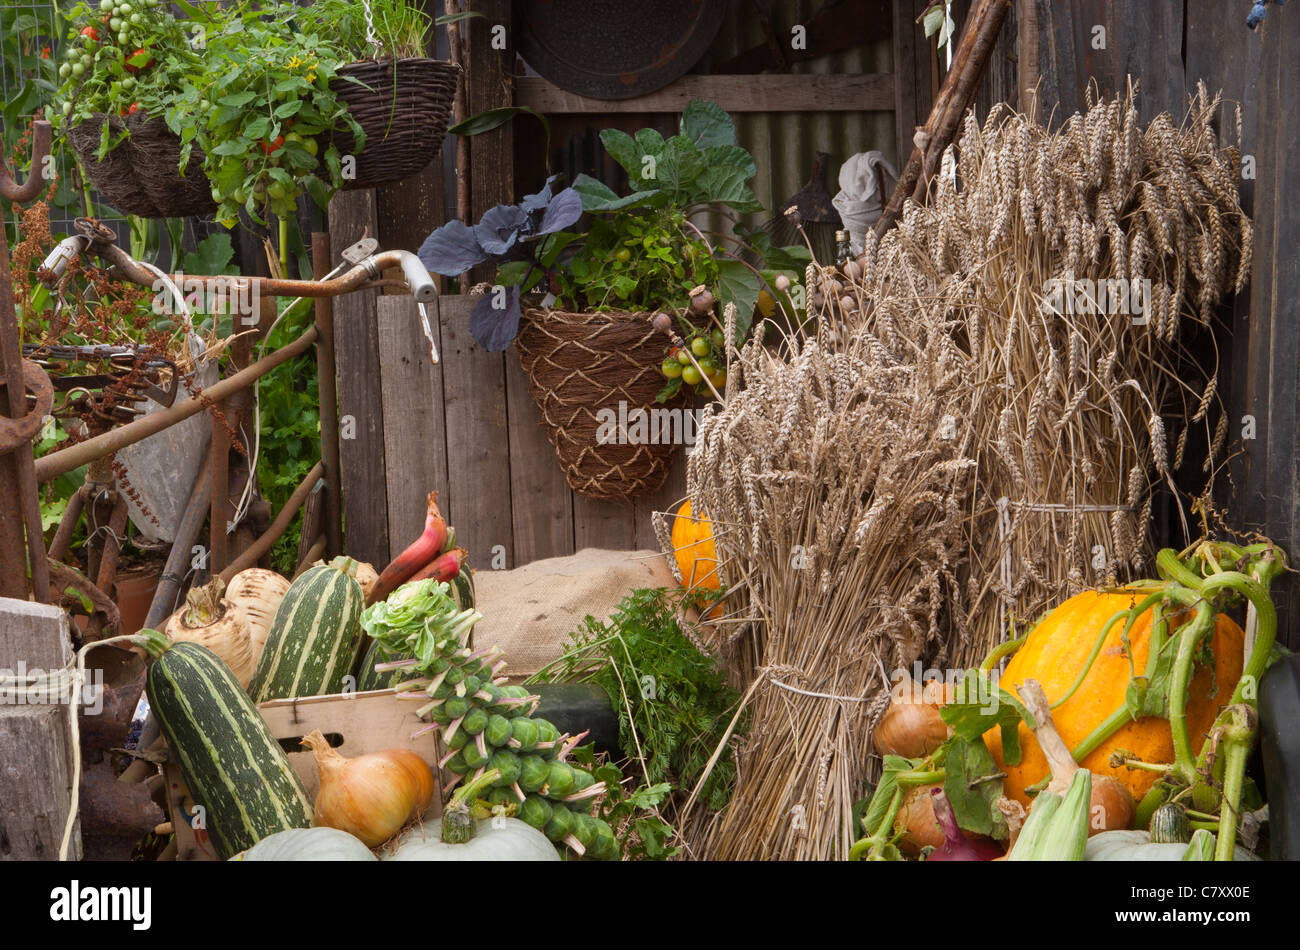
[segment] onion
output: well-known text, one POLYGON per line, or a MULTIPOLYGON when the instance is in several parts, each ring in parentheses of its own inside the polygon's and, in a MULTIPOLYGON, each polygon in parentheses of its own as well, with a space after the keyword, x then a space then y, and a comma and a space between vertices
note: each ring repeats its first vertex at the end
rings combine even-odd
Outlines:
POLYGON ((927 861, 987 861, 996 859, 1002 855, 1002 849, 991 841, 969 839, 961 832, 950 802, 941 788, 935 787, 930 790, 933 810, 944 836, 944 843, 929 855, 927 861))
POLYGON ((914 858, 919 857, 925 847, 940 848, 946 840, 935 815, 931 790, 942 789, 942 785, 934 784, 914 788, 904 797, 894 824, 894 832, 901 835, 897 843, 903 853, 914 858))
POLYGON ((940 716, 939 707, 955 699, 955 686, 945 686, 936 680, 928 681, 921 690, 908 675, 904 675, 891 691, 891 702, 873 731, 873 742, 876 752, 881 755, 891 754, 911 758, 920 758, 933 752, 947 739, 950 731, 940 716))
POLYGON ((370 847, 376 847, 393 836, 408 822, 422 815, 429 805, 434 791, 433 775, 427 763, 417 753, 404 749, 390 749, 349 759, 330 747, 324 735, 318 729, 302 740, 313 751, 320 779, 314 812, 315 824, 348 832, 370 847))

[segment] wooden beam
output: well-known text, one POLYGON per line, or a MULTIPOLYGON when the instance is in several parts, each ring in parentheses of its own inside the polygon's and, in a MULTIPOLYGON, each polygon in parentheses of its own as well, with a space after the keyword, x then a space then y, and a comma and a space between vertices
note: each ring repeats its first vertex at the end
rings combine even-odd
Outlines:
MULTIPOLYGON (((0 810, 0 860, 57 860, 71 801, 73 765, 67 703, 26 704, 11 700, 0 704, 0 756, 4 762, 3 806, 0 810)), ((57 607, 0 597, 0 670, 15 676, 21 662, 27 671, 62 669, 73 656, 66 612, 57 607)), ((75 860, 81 856, 80 830, 75 826, 68 855, 75 860)))
POLYGON ((896 107, 894 75, 890 74, 834 75, 807 74, 803 75, 761 74, 757 75, 687 75, 666 88, 647 95, 621 100, 592 99, 562 90, 541 77, 515 77, 516 104, 530 107, 545 114, 616 113, 644 114, 680 112, 689 101, 696 98, 714 101, 730 112, 894 111, 896 107))

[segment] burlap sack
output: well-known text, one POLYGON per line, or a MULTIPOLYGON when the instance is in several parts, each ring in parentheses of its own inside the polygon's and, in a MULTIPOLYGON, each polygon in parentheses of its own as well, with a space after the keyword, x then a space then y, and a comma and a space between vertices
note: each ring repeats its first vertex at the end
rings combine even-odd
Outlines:
POLYGON ((497 571, 482 569, 474 571, 476 606, 484 618, 474 629, 474 643, 479 647, 499 646, 508 665, 504 673, 517 683, 558 658, 570 640, 569 634, 579 629, 588 615, 604 621, 630 592, 637 588, 676 587, 676 583, 665 559, 657 552, 648 550, 631 552, 585 549, 573 555, 536 561, 517 569, 497 571))

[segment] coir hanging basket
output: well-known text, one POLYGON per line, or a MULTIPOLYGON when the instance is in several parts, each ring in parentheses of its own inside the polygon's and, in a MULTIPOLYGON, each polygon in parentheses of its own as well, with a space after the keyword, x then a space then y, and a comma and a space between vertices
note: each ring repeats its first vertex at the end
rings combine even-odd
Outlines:
POLYGON ((179 169, 181 143, 161 119, 135 114, 123 117, 97 114, 69 130, 69 138, 94 188, 102 198, 122 213, 152 218, 200 215, 216 211, 210 184, 203 170, 204 153, 197 145, 191 151, 183 176, 179 169), (105 119, 109 122, 111 140, 117 140, 125 130, 130 134, 109 151, 101 161, 97 156, 105 119))
POLYGON ((461 71, 458 65, 427 58, 405 58, 381 61, 359 61, 340 68, 330 86, 365 133, 363 149, 357 153, 355 139, 346 126, 333 136, 340 155, 356 155, 356 177, 344 182, 344 190, 365 188, 408 177, 424 169, 438 154, 448 126, 461 71), (343 77, 359 80, 362 86, 343 77))
POLYGON ((664 382, 659 370, 671 341, 668 333, 653 329, 650 313, 573 313, 525 307, 515 344, 528 379, 530 393, 542 412, 542 420, 570 487, 584 496, 604 500, 623 499, 655 491, 663 484, 687 421, 671 427, 659 424, 670 417, 651 410, 680 410, 672 416, 682 417, 687 401, 682 393, 662 405, 654 401, 664 382), (612 439, 601 440, 600 435, 608 435, 610 415, 601 412, 609 409, 616 426, 627 427, 612 439), (646 411, 648 423, 637 427, 637 410, 646 411))

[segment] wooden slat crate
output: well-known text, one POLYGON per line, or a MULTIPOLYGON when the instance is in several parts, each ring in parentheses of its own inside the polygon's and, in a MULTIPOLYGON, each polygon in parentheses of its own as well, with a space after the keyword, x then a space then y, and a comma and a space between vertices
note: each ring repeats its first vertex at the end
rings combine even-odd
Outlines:
MULTIPOLYGON (((340 753, 350 758, 386 749, 407 748, 418 753, 435 769, 442 753, 436 730, 414 739, 410 736, 425 725, 413 712, 419 704, 398 701, 392 689, 367 692, 269 701, 258 706, 274 736, 286 745, 319 728, 340 753)), ((168 810, 176 836, 177 860, 217 860, 216 852, 204 831, 193 829, 187 819, 193 804, 179 771, 173 762, 164 767, 168 790, 168 810)), ((288 758, 303 782, 309 797, 314 798, 320 786, 312 752, 288 751, 288 758)), ((441 802, 436 794, 425 820, 441 817, 441 802)))

